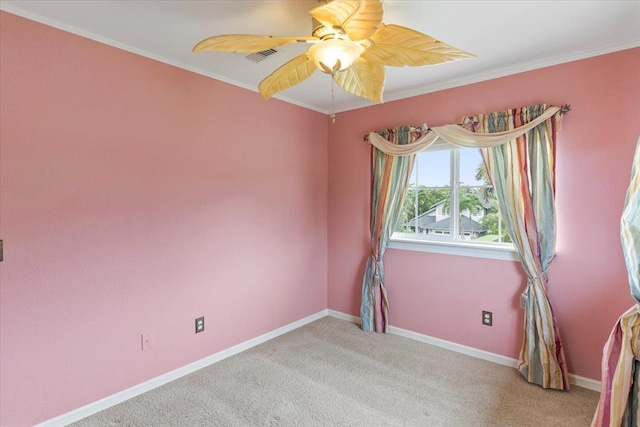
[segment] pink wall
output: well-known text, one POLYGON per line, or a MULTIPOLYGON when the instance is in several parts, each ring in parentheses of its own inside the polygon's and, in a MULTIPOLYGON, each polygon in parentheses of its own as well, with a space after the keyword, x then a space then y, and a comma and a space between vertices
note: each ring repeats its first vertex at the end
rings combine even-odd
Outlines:
MULTIPOLYGON (((558 256, 550 270, 550 291, 573 373, 598 380, 601 347, 617 317, 632 304, 618 236, 619 220, 640 120, 638 115, 640 48, 344 113, 327 129, 326 116, 275 100, 266 103, 254 93, 0 12, 0 234, 5 242, 5 261, 0 264, 0 426, 27 425, 47 420, 328 307, 358 316, 362 271, 368 252, 369 148, 360 138, 369 131, 408 123, 437 125, 457 121, 461 116, 539 102, 570 103, 574 110, 566 117, 558 148, 558 256), (154 333, 154 349, 140 351, 140 332, 154 333), (194 335, 193 318, 205 315, 207 331, 194 335)), ((525 282, 518 263, 391 250, 385 255, 392 325, 516 358, 523 316, 517 300, 525 282), (479 325, 482 309, 494 311, 494 327, 479 325)))
MULTIPOLYGON (((599 380, 602 347, 617 318, 632 305, 619 236, 619 222, 626 189, 629 183, 632 157, 639 130, 640 48, 615 53, 339 114, 335 125, 329 127, 329 308, 359 316, 360 291, 364 264, 369 252, 368 222, 370 149, 361 137, 370 131, 399 125, 427 123, 434 126, 458 122, 462 116, 543 102, 558 105, 568 103, 573 107, 559 136, 557 167, 558 242, 556 259, 550 269, 550 296, 566 349, 570 371, 575 374, 599 380)), ((511 357, 518 358, 523 317, 518 298, 526 283, 518 263, 394 250, 389 250, 385 257, 386 279, 390 301, 390 322, 394 326, 511 357), (481 325, 481 310, 494 311, 493 328, 481 325)))
POLYGON ((0 12, 1 234, 5 244, 5 260, 0 264, 1 384, 0 426, 32 425, 92 402, 327 308, 327 116, 276 100, 264 102, 258 94, 0 12), (155 347, 143 353, 139 336, 144 330, 155 334, 155 347), (194 334, 194 318, 206 316, 206 332, 194 334))

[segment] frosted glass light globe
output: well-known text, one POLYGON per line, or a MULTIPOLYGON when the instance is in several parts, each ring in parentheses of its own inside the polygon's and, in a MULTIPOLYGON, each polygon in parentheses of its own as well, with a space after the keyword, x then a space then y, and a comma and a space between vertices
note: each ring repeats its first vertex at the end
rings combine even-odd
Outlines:
POLYGON ((364 49, 361 45, 349 41, 338 39, 328 39, 312 45, 309 51, 309 55, 319 69, 325 73, 332 74, 347 68, 360 56, 364 49))

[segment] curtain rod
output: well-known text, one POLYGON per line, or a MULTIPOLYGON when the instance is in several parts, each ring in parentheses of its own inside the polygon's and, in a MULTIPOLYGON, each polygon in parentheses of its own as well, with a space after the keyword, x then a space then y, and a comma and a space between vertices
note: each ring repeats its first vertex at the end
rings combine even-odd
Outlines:
MULTIPOLYGON (((571 111, 571 107, 570 104, 564 104, 560 106, 559 112, 557 113, 561 115, 565 115, 567 114, 571 111)), ((420 131, 425 132, 431 129, 425 124, 424 124, 419 127, 416 127, 416 129, 420 129, 420 131)), ((369 138, 368 134, 363 136, 363 141, 368 142, 368 138, 369 138)), ((462 123, 457 124, 462 126, 462 123)))

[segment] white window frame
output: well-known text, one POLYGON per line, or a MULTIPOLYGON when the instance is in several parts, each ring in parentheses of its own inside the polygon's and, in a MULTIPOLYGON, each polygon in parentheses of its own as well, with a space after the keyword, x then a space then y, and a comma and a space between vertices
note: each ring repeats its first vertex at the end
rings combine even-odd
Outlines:
MULTIPOLYGON (((487 243, 458 240, 444 241, 427 239, 422 235, 418 234, 393 232, 388 247, 394 249, 463 256, 510 261, 519 261, 519 257, 512 243, 487 243)), ((438 140, 423 152, 447 150, 454 153, 450 157, 450 182, 455 183, 451 188, 451 194, 458 201, 459 189, 460 156, 458 152, 461 148, 442 140, 438 140)), ((459 210, 459 204, 451 202, 451 217, 457 217, 459 210)), ((451 235, 458 236, 458 221, 451 221, 452 226, 451 235)))

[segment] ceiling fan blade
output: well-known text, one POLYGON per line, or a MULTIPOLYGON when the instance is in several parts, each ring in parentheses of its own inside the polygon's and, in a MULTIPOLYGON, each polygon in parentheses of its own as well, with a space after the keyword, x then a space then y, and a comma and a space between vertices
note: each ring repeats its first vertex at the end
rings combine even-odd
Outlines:
POLYGON ((317 37, 309 37, 305 36, 299 37, 288 37, 255 35, 233 35, 223 35, 211 37, 203 40, 194 46, 193 52, 212 51, 216 51, 240 53, 254 53, 270 49, 287 44, 298 42, 318 41, 317 37))
POLYGON ((340 27, 344 29, 348 37, 353 41, 358 41, 366 39, 370 37, 375 33, 382 22, 384 12, 384 8, 381 0, 336 0, 328 3, 316 6, 310 9, 309 13, 317 20, 324 25, 328 27, 340 27))
POLYGON ((275 94, 281 91, 289 88, 300 83, 309 77, 317 68, 314 62, 304 53, 287 62, 276 70, 270 75, 260 82, 259 87, 259 91, 264 99, 268 99, 275 94))
POLYGON ((362 57, 371 62, 377 62, 389 66, 418 66, 431 65, 475 57, 474 55, 455 48, 417 31, 397 25, 386 25, 382 24, 379 31, 370 38, 374 43, 371 48, 362 53, 362 57))
POLYGON ((349 68, 336 74, 334 79, 338 85, 348 92, 361 97, 377 102, 383 102, 382 96, 385 80, 385 72, 383 64, 369 62, 359 57, 349 68))

